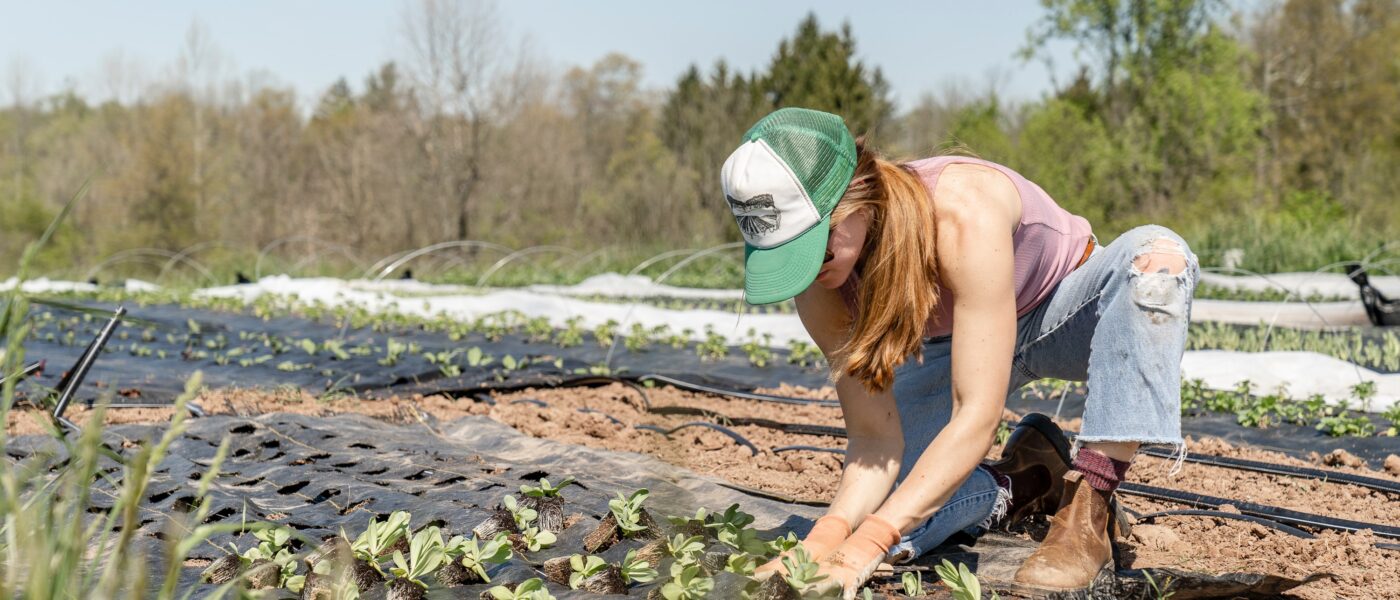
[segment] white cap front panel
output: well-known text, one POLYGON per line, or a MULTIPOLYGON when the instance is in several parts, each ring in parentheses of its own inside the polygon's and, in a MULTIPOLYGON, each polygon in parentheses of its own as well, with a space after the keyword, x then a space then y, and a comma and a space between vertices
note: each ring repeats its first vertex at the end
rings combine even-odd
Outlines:
POLYGON ((794 174, 766 142, 761 139, 745 143, 729 156, 723 165, 721 174, 724 193, 745 240, 751 246, 762 249, 772 248, 790 241, 820 222, 821 216, 794 174))

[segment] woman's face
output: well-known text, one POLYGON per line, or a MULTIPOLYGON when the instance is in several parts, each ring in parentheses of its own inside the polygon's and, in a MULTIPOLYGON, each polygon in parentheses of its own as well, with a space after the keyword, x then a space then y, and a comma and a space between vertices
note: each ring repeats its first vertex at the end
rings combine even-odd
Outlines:
POLYGON ((860 253, 863 247, 868 228, 868 219, 865 210, 858 210, 848 216, 838 225, 834 227, 829 235, 825 260, 814 282, 828 289, 835 289, 843 285, 850 275, 860 257, 860 253))

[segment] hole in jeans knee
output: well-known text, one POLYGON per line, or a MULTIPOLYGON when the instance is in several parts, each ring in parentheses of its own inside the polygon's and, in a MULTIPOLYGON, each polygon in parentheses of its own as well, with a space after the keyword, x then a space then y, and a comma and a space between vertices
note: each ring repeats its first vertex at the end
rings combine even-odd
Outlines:
POLYGON ((1180 245, 1176 241, 1165 238, 1158 238, 1143 245, 1142 250, 1133 258, 1133 267, 1139 274, 1157 274, 1178 275, 1185 271, 1187 266, 1185 253, 1180 245))

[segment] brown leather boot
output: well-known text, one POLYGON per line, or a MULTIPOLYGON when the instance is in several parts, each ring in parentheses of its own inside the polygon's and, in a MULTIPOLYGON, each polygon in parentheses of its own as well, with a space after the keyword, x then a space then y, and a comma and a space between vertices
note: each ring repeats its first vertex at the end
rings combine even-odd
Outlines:
POLYGON ((1011 480, 1011 498, 1004 518, 993 526, 1003 529, 1035 514, 1052 514, 1060 507, 1064 488, 1064 475, 1072 468, 1068 442, 1062 431, 1050 418, 1038 413, 1031 413, 1022 419, 1010 436, 1002 452, 1002 458, 988 465, 1011 480))
POLYGON ((1043 590, 1062 591, 1081 590, 1089 587, 1099 575, 1112 567, 1112 546, 1109 534, 1110 494, 1096 490, 1083 481, 1082 473, 1070 471, 1064 476, 1065 486, 1064 503, 1052 518, 1050 530, 1037 550, 1024 562, 1015 575, 1015 583, 1043 590))

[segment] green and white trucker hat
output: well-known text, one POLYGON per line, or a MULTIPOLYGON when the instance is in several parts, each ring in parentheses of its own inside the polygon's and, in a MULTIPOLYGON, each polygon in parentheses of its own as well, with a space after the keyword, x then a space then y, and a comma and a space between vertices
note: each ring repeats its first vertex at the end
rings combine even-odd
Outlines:
POLYGON ((801 108, 783 108, 761 119, 744 135, 742 145, 726 159, 721 174, 724 193, 745 240, 745 297, 750 304, 765 304, 788 300, 805 290, 816 277, 824 261, 831 214, 852 179, 856 161, 855 141, 839 115, 801 108))

